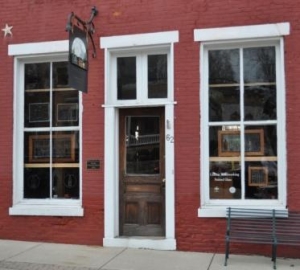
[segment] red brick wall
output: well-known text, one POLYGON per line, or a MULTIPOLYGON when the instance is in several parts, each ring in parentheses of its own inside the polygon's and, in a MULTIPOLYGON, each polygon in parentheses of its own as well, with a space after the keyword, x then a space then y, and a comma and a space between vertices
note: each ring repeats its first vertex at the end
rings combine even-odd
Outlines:
MULTIPOLYGON (((98 172, 83 171, 83 203, 85 214, 84 218, 34 217, 8 217, 8 209, 12 203, 12 144, 13 112, 12 108, 13 94, 13 59, 7 55, 7 44, 68 39, 67 33, 64 31, 68 15, 72 10, 83 19, 89 19, 91 7, 95 4, 100 11, 94 21, 96 30, 94 39, 97 50, 97 59, 90 59, 89 84, 89 94, 84 94, 83 135, 83 162, 91 158, 101 159, 102 165, 104 161, 103 115, 104 81, 103 51, 99 49, 99 37, 108 36, 174 30, 179 30, 179 43, 175 43, 175 99, 177 103, 175 108, 176 192, 176 237, 179 250, 224 252, 225 219, 212 218, 197 218, 197 211, 200 201, 200 145, 199 72, 199 43, 193 41, 193 31, 197 28, 202 28, 287 22, 291 22, 291 35, 285 38, 285 62, 287 94, 287 124, 288 204, 290 208, 300 210, 300 191, 298 163, 300 159, 299 143, 300 131, 298 121, 300 117, 300 96, 299 92, 300 78, 300 48, 299 44, 300 36, 300 6, 297 0, 267 0, 263 1, 233 0, 191 0, 187 1, 179 0, 112 0, 108 1, 50 0, 11 0, 1 4, 0 15, 0 27, 3 28, 6 23, 13 26, 13 36, 4 38, 0 34, 0 59, 1 63, 0 72, 0 111, 1 122, 0 137, 0 170, 1 174, 0 189, 0 238, 91 244, 102 244, 103 232, 103 165, 98 172)), ((243 252, 257 252, 257 248, 247 247, 243 252)), ((241 251, 238 245, 233 251, 241 251)))

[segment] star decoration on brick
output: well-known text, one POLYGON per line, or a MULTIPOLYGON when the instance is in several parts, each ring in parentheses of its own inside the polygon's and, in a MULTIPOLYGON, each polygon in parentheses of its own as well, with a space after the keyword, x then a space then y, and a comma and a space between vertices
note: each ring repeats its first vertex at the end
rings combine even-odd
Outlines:
POLYGON ((8 26, 8 24, 5 25, 5 28, 2 29, 3 33, 4 31, 4 37, 6 37, 8 35, 12 36, 12 31, 10 30, 14 27, 12 26, 8 26))

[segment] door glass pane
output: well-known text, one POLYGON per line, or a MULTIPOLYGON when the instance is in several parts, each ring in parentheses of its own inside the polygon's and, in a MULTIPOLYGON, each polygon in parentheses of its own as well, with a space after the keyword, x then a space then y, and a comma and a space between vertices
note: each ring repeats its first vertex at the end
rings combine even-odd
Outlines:
POLYGON ((167 80, 167 55, 165 54, 163 55, 148 55, 148 98, 166 98, 167 96, 167 91, 168 87, 167 80))
POLYGON ((136 57, 121 57, 117 58, 117 97, 119 100, 136 99, 136 57))
POLYGON ((160 120, 158 116, 127 116, 126 119, 126 173, 129 174, 151 174, 149 175, 159 174, 160 154, 160 129, 159 124, 160 120))

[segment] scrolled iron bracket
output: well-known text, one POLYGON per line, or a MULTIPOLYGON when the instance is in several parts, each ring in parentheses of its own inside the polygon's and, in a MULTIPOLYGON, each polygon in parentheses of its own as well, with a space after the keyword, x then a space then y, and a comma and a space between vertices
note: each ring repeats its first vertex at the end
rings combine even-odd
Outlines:
POLYGON ((88 21, 84 21, 79 17, 72 12, 69 14, 66 27, 66 31, 68 32, 72 31, 74 22, 74 20, 78 23, 76 24, 81 24, 81 25, 84 30, 88 35, 92 42, 93 50, 93 58, 97 57, 96 56, 96 50, 94 41, 92 36, 95 32, 95 27, 93 21, 93 19, 97 16, 98 12, 97 8, 94 6, 91 10, 91 15, 88 21))

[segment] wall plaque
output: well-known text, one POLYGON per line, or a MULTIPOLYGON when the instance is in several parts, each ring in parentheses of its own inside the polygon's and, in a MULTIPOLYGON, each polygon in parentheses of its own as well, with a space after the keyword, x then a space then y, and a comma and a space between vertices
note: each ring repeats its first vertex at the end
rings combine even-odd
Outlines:
POLYGON ((87 169, 90 170, 96 170, 100 169, 100 160, 88 160, 87 163, 87 169))

